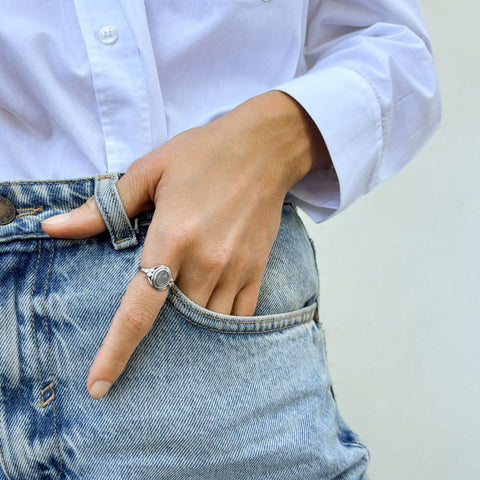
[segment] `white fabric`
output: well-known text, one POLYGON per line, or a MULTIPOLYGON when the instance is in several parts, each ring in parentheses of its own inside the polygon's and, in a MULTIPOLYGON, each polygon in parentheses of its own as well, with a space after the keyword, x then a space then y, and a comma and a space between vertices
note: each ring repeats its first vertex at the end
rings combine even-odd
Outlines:
POLYGON ((112 171, 125 171, 133 160, 157 147, 177 133, 211 121, 252 96, 274 89, 282 90, 298 100, 320 128, 333 159, 334 169, 310 174, 291 190, 307 213, 318 222, 344 207, 399 170, 420 148, 437 127, 440 115, 439 93, 429 43, 416 0, 181 0, 60 0, 45 2, 34 0, 0 2, 0 175, 3 180, 77 177, 112 171), (104 43, 98 33, 106 26, 115 27, 119 40, 111 44, 104 43))

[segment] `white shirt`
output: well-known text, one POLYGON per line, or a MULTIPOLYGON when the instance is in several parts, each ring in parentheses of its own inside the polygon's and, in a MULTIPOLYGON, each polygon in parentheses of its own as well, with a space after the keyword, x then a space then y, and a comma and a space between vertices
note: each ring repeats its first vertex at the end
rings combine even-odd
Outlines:
POLYGON ((429 42, 416 0, 57 0, 46 2, 35 0, 1 0, 0 9, 0 176, 3 180, 68 178, 114 171, 125 171, 131 162, 154 149, 179 132, 211 121, 253 96, 276 88, 294 97, 312 117, 322 133, 333 160, 334 169, 310 174, 292 189, 301 207, 318 222, 341 210, 400 169, 416 153, 436 129, 440 116, 439 92, 429 42))

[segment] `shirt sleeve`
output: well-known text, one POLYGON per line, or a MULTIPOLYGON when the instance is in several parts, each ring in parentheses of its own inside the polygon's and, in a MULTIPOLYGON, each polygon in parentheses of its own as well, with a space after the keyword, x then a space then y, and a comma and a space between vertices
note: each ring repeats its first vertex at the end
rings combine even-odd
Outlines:
POLYGON ((297 199, 299 205, 314 221, 319 222, 343 210, 378 184, 399 171, 420 149, 437 128, 440 120, 440 97, 430 44, 417 0, 403 0, 399 3, 388 0, 317 0, 309 3, 305 47, 297 78, 275 88, 295 98, 313 119, 322 134, 331 156, 334 168, 309 174, 292 188, 291 192, 297 199))

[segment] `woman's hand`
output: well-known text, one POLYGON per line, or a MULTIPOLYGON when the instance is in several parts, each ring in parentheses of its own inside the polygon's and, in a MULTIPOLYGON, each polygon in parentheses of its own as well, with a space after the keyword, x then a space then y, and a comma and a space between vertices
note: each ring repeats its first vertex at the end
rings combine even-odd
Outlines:
MULTIPOLYGON (((251 99, 211 124, 179 134, 154 151, 134 162, 117 184, 119 194, 128 216, 133 217, 145 210, 155 208, 141 255, 141 266, 145 268, 167 264, 178 287, 192 300, 201 306, 219 313, 237 315, 253 315, 257 303, 260 284, 279 226, 283 201, 287 191, 311 169, 315 159, 320 168, 329 166, 328 154, 318 131, 298 104, 286 94, 274 91, 251 99)), ((144 272, 139 272, 132 279, 92 366, 87 381, 88 392, 95 399, 101 398, 121 374, 133 352, 152 326, 169 290, 159 291, 151 287, 144 272)), ((53 237, 68 238, 83 238, 99 234, 107 228, 92 196, 83 206, 43 222, 44 231, 53 237)))

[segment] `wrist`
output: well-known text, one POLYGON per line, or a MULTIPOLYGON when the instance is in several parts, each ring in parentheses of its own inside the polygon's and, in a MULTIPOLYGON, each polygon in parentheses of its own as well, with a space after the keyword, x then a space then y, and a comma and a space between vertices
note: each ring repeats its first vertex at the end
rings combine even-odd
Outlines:
POLYGON ((317 127, 309 115, 297 101, 283 92, 273 90, 246 101, 214 123, 218 127, 221 138, 228 138, 231 145, 242 150, 244 155, 257 157, 261 161, 272 167, 273 171, 272 178, 285 193, 309 172, 331 167, 331 159, 321 134, 317 127))

